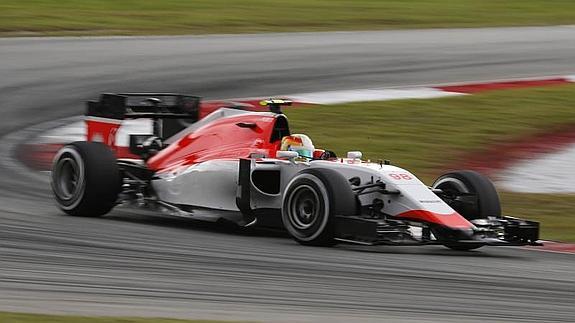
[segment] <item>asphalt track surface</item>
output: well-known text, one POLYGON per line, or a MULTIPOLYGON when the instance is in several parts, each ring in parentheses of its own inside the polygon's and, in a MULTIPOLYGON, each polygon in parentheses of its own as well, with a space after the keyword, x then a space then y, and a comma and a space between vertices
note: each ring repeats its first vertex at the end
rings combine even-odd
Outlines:
POLYGON ((128 38, 0 39, 0 133, 3 143, 0 158, 0 310, 33 312, 286 321, 464 321, 571 322, 575 319, 575 258, 571 255, 529 251, 515 248, 484 248, 474 252, 454 252, 439 246, 415 247, 357 247, 315 248, 299 246, 281 233, 257 230, 235 231, 190 221, 119 209, 102 219, 63 217, 51 201, 45 175, 30 175, 11 160, 12 146, 35 132, 20 130, 38 123, 82 113, 82 101, 107 91, 162 91, 195 93, 211 98, 240 97, 314 91, 492 79, 573 73, 575 66, 575 27, 562 27, 290 34, 227 36, 128 38))

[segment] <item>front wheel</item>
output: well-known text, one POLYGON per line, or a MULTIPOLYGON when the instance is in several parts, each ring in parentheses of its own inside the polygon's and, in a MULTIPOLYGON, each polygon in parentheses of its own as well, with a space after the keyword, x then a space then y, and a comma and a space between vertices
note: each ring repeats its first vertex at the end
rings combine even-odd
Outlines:
POLYGON ((121 187, 121 178, 114 154, 108 147, 100 143, 90 142, 74 142, 63 147, 57 154, 53 163, 51 178, 51 185, 57 205, 67 214, 77 216, 100 216, 106 214, 115 206, 121 187))
POLYGON ((492 182, 486 176, 473 171, 466 170, 462 171, 455 171, 442 175, 433 183, 432 187, 443 191, 443 198, 454 210, 469 220, 486 218, 490 216, 497 217, 501 217, 501 208, 498 194, 492 182))
POLYGON ((302 171, 291 180, 285 191, 282 206, 282 220, 285 228, 295 240, 304 245, 321 246, 330 246, 335 244, 335 215, 352 215, 356 213, 356 199, 347 180, 339 173, 331 169, 311 168, 302 171))
MULTIPOLYGON (((443 192, 442 199, 456 211, 468 220, 481 219, 489 217, 501 217, 501 208, 498 194, 492 182, 485 176, 479 173, 472 171, 465 170, 451 172, 441 176, 433 183, 432 188, 439 189, 443 192)), ((462 244, 455 241, 443 244, 447 247, 454 250, 464 251, 476 249, 481 247, 485 244, 479 243, 472 243, 462 244)))

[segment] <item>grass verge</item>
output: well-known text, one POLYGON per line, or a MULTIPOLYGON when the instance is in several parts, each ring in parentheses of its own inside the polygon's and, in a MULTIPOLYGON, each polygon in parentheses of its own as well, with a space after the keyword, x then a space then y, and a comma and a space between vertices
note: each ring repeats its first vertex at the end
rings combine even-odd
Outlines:
POLYGON ((575 24, 575 2, 571 0, 460 0, 456 1, 448 0, 285 0, 128 0, 2 0, 0 4, 0 35, 112 35, 237 33, 281 32, 292 31, 370 30, 375 29, 510 26, 575 24))
POLYGON ((119 318, 111 317, 90 317, 78 316, 56 315, 32 314, 4 312, 0 312, 0 322, 5 323, 35 323, 39 322, 46 323, 209 323, 230 322, 228 321, 193 320, 164 319, 160 318, 143 318, 117 317, 119 318))
MULTIPOLYGON (((406 100, 358 103, 287 110, 293 132, 307 133, 313 139, 316 146, 335 150, 340 155, 349 150, 361 150, 366 158, 377 159, 382 158, 389 159, 397 165, 411 170, 426 182, 431 183, 448 165, 452 165, 463 154, 483 148, 494 143, 516 139, 568 124, 575 124, 575 85, 558 86, 517 90, 496 91, 482 94, 426 100, 406 100)), ((501 195, 504 213, 542 221, 542 238, 575 242, 575 195, 523 194, 503 191, 501 195)))

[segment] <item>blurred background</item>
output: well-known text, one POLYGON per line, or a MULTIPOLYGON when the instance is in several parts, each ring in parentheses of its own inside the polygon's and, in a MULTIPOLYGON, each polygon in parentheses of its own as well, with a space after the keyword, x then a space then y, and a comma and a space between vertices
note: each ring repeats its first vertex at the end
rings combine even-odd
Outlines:
POLYGON ((105 92, 183 92, 214 99, 280 96, 321 98, 322 103, 286 109, 293 131, 310 135, 316 145, 337 151, 361 150, 367 159, 388 159, 416 174, 428 184, 447 170, 464 168, 478 170, 496 181, 505 214, 541 221, 543 239, 557 242, 567 251, 575 240, 575 57, 575 2, 571 0, 510 0, 506 1, 438 0, 242 0, 60 0, 0 1, 0 135, 4 143, 0 149, 0 259, 0 311, 0 322, 101 322, 96 319, 9 313, 14 312, 95 316, 128 316, 267 321, 484 321, 572 321, 573 257, 569 255, 504 248, 463 254, 432 247, 368 250, 361 248, 303 249, 278 232, 229 232, 202 224, 120 210, 102 220, 62 217, 52 203, 46 174, 54 152, 64 143, 84 137, 81 119, 85 101, 105 92))

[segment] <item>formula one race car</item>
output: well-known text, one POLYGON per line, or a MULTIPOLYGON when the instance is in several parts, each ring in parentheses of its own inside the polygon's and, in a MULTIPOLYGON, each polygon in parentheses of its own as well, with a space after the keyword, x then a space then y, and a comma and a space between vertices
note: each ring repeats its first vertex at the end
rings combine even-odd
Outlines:
POLYGON ((240 226, 282 226, 300 244, 328 246, 341 242, 369 245, 416 245, 439 244, 458 250, 470 250, 486 245, 536 245, 539 234, 539 223, 502 215, 498 195, 490 180, 474 171, 454 171, 441 176, 429 187, 407 170, 392 165, 387 161, 375 162, 363 161, 361 152, 351 151, 342 159, 329 150, 316 149, 306 135, 291 134, 286 116, 281 113, 281 106, 290 105, 289 100, 273 99, 262 101, 265 111, 257 113, 255 105, 230 103, 202 103, 198 97, 174 94, 103 94, 99 101, 88 102, 87 118, 87 141, 68 144, 59 151, 54 160, 52 174, 52 187, 57 204, 67 214, 79 216, 102 216, 121 203, 165 212, 172 215, 212 221, 232 222, 240 226), (150 120, 152 133, 130 134, 128 149, 116 145, 116 133, 124 121, 142 118, 150 120))

